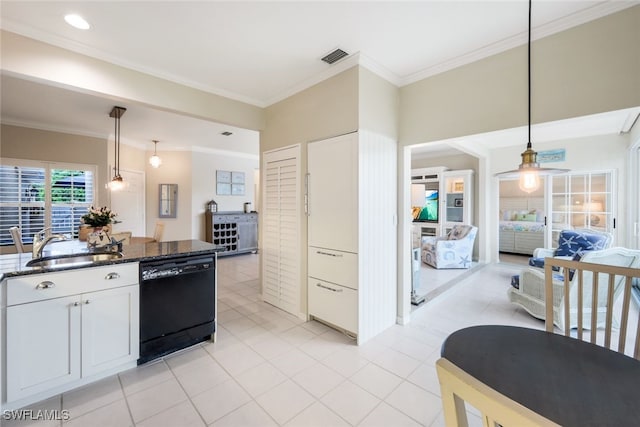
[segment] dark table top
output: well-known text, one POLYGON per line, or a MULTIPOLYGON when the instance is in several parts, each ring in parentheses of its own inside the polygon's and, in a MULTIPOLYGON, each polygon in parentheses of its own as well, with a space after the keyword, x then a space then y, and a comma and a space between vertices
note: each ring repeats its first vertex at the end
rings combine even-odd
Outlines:
MULTIPOLYGON (((0 255, 0 280, 10 277, 28 274, 35 274, 81 268, 92 266, 142 261, 154 261, 166 259, 178 256, 189 256, 215 253, 223 250, 225 248, 198 240, 180 240, 178 241, 156 242, 126 245, 123 246, 123 257, 118 259, 97 262, 93 264, 76 266, 72 265, 52 268, 42 267, 29 267, 25 265, 32 257, 31 253, 0 255)), ((82 254, 88 252, 87 243, 76 241, 51 242, 45 249, 44 253, 45 257, 53 255, 58 256, 66 254, 82 254)))
POLYGON ((475 326, 456 331, 449 336, 443 344, 441 353, 443 357, 493 389, 552 421, 564 426, 610 426, 623 427, 640 425, 640 361, 597 345, 560 335, 532 329, 507 326, 475 326))

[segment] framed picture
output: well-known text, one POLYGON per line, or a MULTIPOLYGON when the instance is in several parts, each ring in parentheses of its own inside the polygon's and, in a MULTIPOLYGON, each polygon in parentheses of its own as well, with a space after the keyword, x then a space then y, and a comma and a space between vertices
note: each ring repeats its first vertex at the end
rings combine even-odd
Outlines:
POLYGON ((219 195, 230 195, 231 193, 231 185, 230 183, 226 183, 218 182, 216 186, 216 193, 219 195))
POLYGON ((462 182, 455 182, 454 185, 454 191, 459 192, 465 191, 464 190, 464 183, 462 182))
POLYGON ((461 198, 455 198, 454 201, 454 207, 463 207, 463 199, 461 198))
POLYGON ((231 172, 229 171, 217 170, 216 173, 216 182, 219 183, 231 183, 231 172))
POLYGON ((231 194, 234 195, 244 195, 245 193, 245 185, 243 184, 237 184, 233 183, 232 185, 231 183, 231 194))
POLYGON ((244 172, 231 172, 231 183, 234 184, 244 184, 245 182, 245 176, 244 172))

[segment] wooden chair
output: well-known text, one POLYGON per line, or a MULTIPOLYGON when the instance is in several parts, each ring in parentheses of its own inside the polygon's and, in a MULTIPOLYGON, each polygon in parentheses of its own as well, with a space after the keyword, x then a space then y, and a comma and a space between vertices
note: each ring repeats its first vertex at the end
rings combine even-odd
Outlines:
POLYGON ((156 223, 153 237, 154 241, 158 242, 162 241, 165 225, 162 221, 157 221, 156 223))
POLYGON ((468 423, 465 402, 469 403, 479 411, 483 419, 483 426, 490 427, 504 426, 531 427, 537 426, 543 427, 560 425, 533 411, 495 390, 446 359, 441 357, 436 363, 437 374, 440 383, 443 408, 446 426, 468 427, 468 423))
MULTIPOLYGON (((572 336, 571 317, 577 317, 577 338, 582 340, 586 317, 590 323, 591 343, 597 344, 597 332, 600 325, 604 327, 604 347, 613 350, 614 308, 618 308, 619 323, 617 351, 624 354, 630 353, 639 360, 640 336, 640 314, 636 320, 636 329, 627 334, 631 308, 631 289, 634 280, 640 280, 640 251, 621 248, 610 248, 605 250, 591 252, 590 259, 608 264, 550 258, 545 258, 545 326, 548 333, 554 333, 554 313, 560 313, 565 336, 572 336), (558 288, 558 281, 554 279, 554 266, 563 269, 564 279, 563 289, 558 288), (633 341, 633 346, 625 353, 627 341, 633 341), (616 296, 622 296, 621 304, 616 304, 616 296), (602 297, 605 301, 606 312, 602 310, 602 297), (562 305, 558 310, 558 299, 562 305)), ((465 406, 465 401, 479 410, 484 426, 555 426, 559 424, 524 406, 506 395, 499 392, 446 358, 443 344, 443 357, 436 362, 436 369, 440 384, 446 426, 468 427, 467 412, 465 406)))
POLYGON ((558 329, 566 336, 574 336, 578 339, 587 341, 583 329, 590 329, 589 338, 590 342, 633 357, 640 360, 640 314, 635 319, 631 319, 632 313, 631 294, 634 281, 640 281, 640 250, 631 250, 623 248, 610 248, 598 252, 610 258, 608 263, 597 263, 597 258, 592 262, 578 261, 549 258, 545 258, 545 327, 548 332, 554 332, 554 307, 560 299, 558 314, 563 316, 562 327, 558 329), (562 268, 564 279, 560 289, 554 277, 553 267, 562 268), (629 320, 635 321, 635 330, 629 330, 629 320), (572 325, 575 325, 576 332, 572 332, 572 325), (622 295, 621 305, 617 300, 622 295), (626 347, 628 342, 632 348, 626 347))
POLYGON ((9 229, 11 235, 15 246, 16 248, 17 253, 23 253, 25 252, 23 242, 22 243, 21 231, 19 227, 15 226, 9 229))

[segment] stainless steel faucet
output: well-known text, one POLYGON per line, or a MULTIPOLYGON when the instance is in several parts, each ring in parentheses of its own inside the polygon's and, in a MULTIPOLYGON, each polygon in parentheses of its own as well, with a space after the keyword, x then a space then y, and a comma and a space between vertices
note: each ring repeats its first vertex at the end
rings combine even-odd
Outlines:
POLYGON ((45 246, 50 242, 54 240, 67 240, 67 236, 60 234, 49 234, 51 228, 46 228, 34 234, 32 249, 32 258, 34 259, 42 257, 42 253, 45 246))

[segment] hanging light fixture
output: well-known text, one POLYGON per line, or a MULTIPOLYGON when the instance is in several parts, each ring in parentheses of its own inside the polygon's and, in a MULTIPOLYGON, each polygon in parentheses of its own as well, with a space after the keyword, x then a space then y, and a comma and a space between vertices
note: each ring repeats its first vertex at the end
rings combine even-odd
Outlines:
POLYGON ((518 169, 495 174, 495 176, 506 178, 515 177, 519 177, 519 186, 521 190, 530 193, 539 189, 541 183, 540 176, 564 173, 570 171, 567 169, 541 168, 537 160, 537 152, 532 149, 531 136, 531 17, 532 1, 529 0, 528 35, 528 61, 527 65, 528 71, 528 140, 526 150, 521 153, 522 161, 518 169))
POLYGON ((154 154, 149 158, 149 162, 150 164, 153 168, 157 168, 162 164, 162 160, 157 154, 157 146, 158 140, 152 140, 154 143, 154 154))
POLYGON ((126 108, 122 107, 114 106, 110 113, 110 117, 115 118, 115 142, 114 146, 115 146, 114 176, 107 186, 110 190, 115 191, 121 190, 125 187, 125 183, 120 174, 120 119, 126 110, 126 108))

